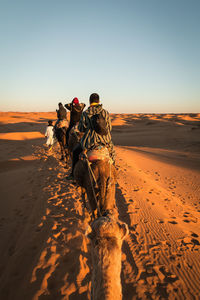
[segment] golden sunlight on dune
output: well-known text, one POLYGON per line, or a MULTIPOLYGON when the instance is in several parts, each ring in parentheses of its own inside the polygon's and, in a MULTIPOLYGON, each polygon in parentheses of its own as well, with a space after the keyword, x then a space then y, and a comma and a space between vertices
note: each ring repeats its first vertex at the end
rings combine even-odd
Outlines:
MULTIPOLYGON (((200 211, 200 114, 112 114, 112 138, 115 146, 117 171, 116 190, 116 214, 120 221, 128 224, 129 234, 122 244, 122 266, 121 279, 123 299, 127 300, 148 299, 199 299, 200 290, 200 211)), ((4 300, 77 299, 90 299, 92 272, 92 263, 89 238, 87 236, 90 218, 82 203, 81 189, 65 178, 71 172, 71 159, 66 163, 60 160, 60 148, 56 142, 51 150, 46 149, 44 133, 49 119, 56 120, 56 113, 17 113, 0 113, 0 188, 1 192, 0 213, 0 268, 1 272, 0 289, 0 299, 4 300)))
POLYGON ((39 132, 12 132, 10 133, 0 133, 0 139, 5 140, 24 140, 33 139, 42 138, 45 136, 39 132))

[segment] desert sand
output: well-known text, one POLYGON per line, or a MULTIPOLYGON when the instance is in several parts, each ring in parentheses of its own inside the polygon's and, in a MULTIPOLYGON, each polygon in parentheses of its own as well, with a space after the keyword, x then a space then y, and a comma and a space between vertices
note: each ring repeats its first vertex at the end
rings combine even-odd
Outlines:
MULTIPOLYGON (((129 226, 129 234, 122 246, 122 271, 121 275, 123 299, 200 299, 200 114, 111 114, 113 128, 112 135, 115 146, 118 171, 116 187, 116 202, 119 218, 129 226)), ((38 113, 0 112, 0 262, 0 300, 29 300, 90 299, 91 279, 91 257, 89 241, 85 234, 88 230, 89 214, 84 215, 81 200, 80 188, 65 179, 70 172, 70 166, 61 161, 58 144, 54 145, 53 149, 50 153, 45 146, 44 132, 49 119, 56 120, 56 112, 38 113)))

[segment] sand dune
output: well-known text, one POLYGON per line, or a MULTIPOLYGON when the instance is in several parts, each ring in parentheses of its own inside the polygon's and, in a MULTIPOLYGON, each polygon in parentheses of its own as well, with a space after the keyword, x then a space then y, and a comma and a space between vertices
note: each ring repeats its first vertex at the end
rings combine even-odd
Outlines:
MULTIPOLYGON (((200 190, 200 114, 112 114, 113 136, 117 156, 118 176, 116 186, 116 202, 119 218, 128 224, 130 232, 122 247, 122 283, 123 299, 199 299, 200 291, 200 190)), ((57 144, 49 154, 44 145, 44 133, 47 121, 56 119, 56 113, 10 113, 0 113, 0 188, 1 192, 0 219, 0 300, 57 299, 90 299, 91 277, 91 258, 89 250, 89 242, 85 235, 89 219, 88 213, 83 210, 79 188, 65 179, 71 168, 59 160, 60 154, 57 144)))

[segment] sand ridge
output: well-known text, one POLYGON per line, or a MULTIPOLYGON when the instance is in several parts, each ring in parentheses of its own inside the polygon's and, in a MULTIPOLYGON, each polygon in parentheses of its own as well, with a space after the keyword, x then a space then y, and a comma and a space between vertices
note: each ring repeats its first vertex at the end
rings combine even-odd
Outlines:
MULTIPOLYGON (((116 202, 119 219, 128 224, 130 233, 122 248, 122 285, 123 299, 198 299, 200 292, 200 200, 199 196, 200 144, 199 136, 200 114, 119 114, 111 115, 113 128, 112 134, 117 156, 118 174, 116 188, 116 202)), ((60 153, 58 145, 54 146, 52 152, 48 152, 44 145, 44 132, 48 119, 56 120, 56 113, 16 113, 0 113, 0 134, 0 182, 1 186, 0 233, 0 298, 5 300, 22 299, 90 299, 91 277, 91 260, 89 242, 85 234, 88 228, 89 214, 83 210, 79 188, 65 179, 70 172, 70 166, 60 161, 60 153)))

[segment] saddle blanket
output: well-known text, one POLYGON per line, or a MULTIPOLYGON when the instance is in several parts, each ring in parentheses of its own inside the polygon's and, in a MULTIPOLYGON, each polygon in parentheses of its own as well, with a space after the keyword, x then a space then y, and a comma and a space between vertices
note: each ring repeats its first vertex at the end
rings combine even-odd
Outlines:
POLYGON ((107 147, 100 147, 102 148, 97 148, 90 150, 87 152, 88 160, 91 162, 93 162, 97 160, 105 160, 105 159, 109 160, 111 159, 110 156, 109 152, 107 147))

